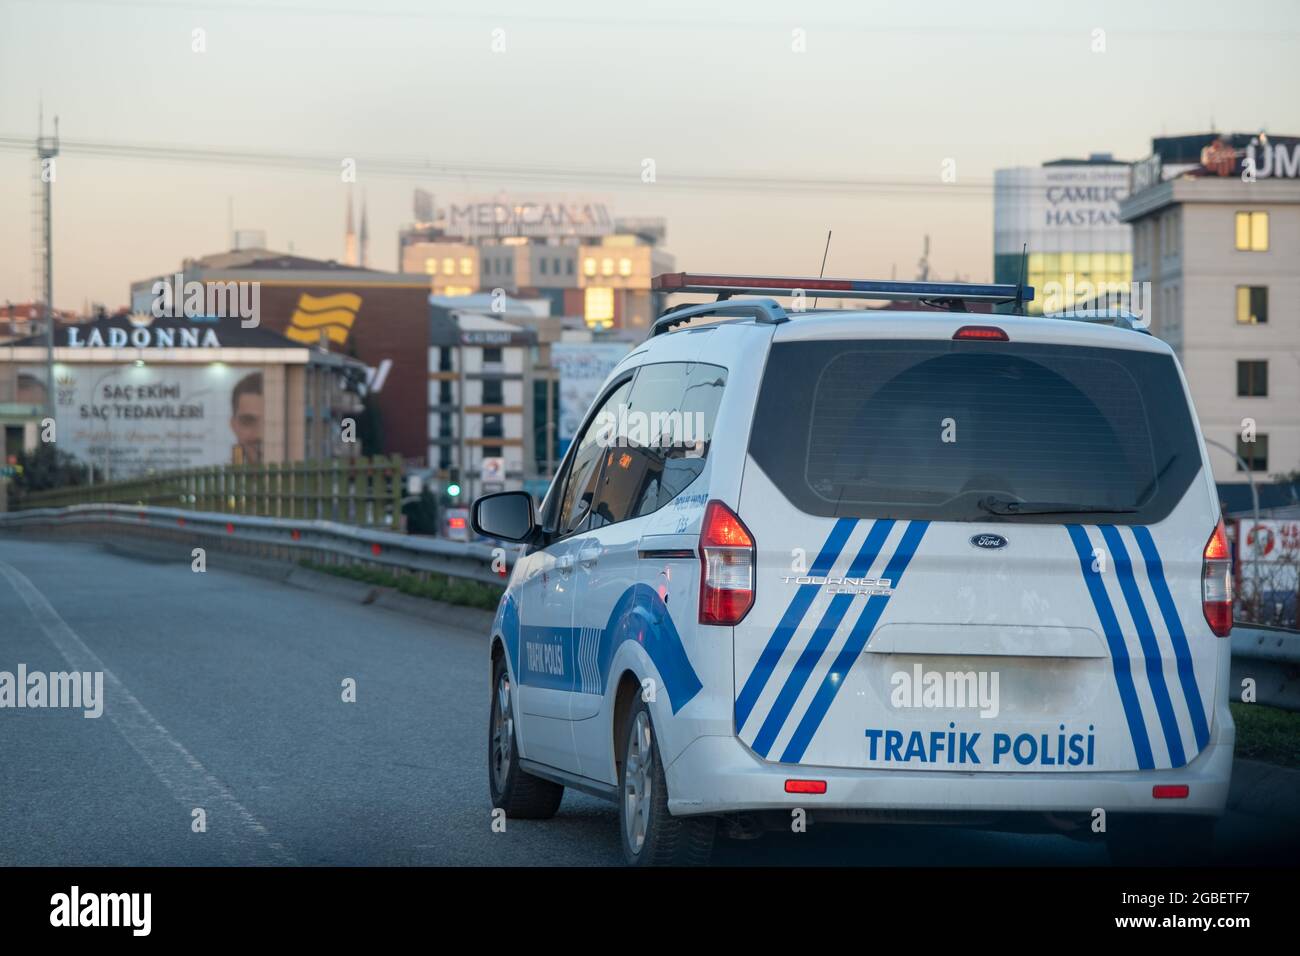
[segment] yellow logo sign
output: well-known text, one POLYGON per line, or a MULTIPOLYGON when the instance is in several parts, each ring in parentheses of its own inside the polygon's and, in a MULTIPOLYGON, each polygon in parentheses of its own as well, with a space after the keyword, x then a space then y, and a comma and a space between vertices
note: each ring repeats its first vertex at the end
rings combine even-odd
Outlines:
POLYGON ((361 304, 361 297, 354 293, 340 293, 328 296, 318 297, 303 293, 291 318, 291 324, 284 334, 291 340, 307 344, 320 344, 324 335, 330 341, 341 345, 346 342, 351 328, 361 304))

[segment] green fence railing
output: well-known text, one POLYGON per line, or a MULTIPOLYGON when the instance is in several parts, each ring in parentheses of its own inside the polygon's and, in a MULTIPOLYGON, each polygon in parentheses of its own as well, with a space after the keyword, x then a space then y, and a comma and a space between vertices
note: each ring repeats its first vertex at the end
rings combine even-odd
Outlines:
POLYGON ((396 456, 252 465, 219 466, 152 475, 139 478, 26 493, 11 505, 18 510, 101 503, 148 505, 243 515, 330 521, 366 527, 382 527, 396 530, 401 527, 402 459, 396 456))

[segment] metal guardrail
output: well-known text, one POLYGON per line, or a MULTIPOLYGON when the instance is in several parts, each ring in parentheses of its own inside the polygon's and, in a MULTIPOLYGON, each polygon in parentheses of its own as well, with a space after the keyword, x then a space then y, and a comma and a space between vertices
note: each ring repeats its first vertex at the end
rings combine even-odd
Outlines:
MULTIPOLYGON (((493 569, 494 560, 502 553, 487 544, 455 542, 324 521, 221 514, 163 507, 93 504, 58 508, 34 509, 0 514, 0 533, 33 529, 123 532, 178 541, 214 544, 220 548, 283 558, 314 558, 325 564, 365 564, 501 585, 506 577, 493 569)), ((504 567, 508 572, 516 555, 508 547, 504 551, 504 567)))
POLYGON ((1232 653, 1230 699, 1240 701, 1243 680, 1248 678, 1254 681, 1257 702, 1292 711, 1300 711, 1300 632, 1277 627, 1236 622, 1231 635, 1232 653))
POLYGON ((246 465, 213 466, 90 485, 81 485, 23 494, 14 498, 14 508, 24 510, 91 504, 117 504, 187 508, 202 512, 330 521, 362 526, 397 528, 401 527, 402 463, 400 456, 246 465))

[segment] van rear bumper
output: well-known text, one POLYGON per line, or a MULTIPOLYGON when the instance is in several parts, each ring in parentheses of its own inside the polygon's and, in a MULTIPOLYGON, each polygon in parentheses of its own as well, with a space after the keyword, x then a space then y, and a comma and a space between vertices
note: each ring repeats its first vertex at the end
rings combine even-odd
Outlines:
POLYGON ((1225 705, 1216 719, 1208 746, 1192 761, 1180 769, 1151 771, 1018 773, 851 769, 765 762, 734 736, 701 736, 686 747, 667 769, 670 813, 680 816, 766 810, 898 810, 972 812, 1090 813, 1097 807, 1112 813, 1148 813, 1220 816, 1226 808, 1236 732, 1225 705), (825 780, 825 794, 786 794, 785 781, 790 778, 825 780), (1159 784, 1187 784, 1189 796, 1179 799, 1155 799, 1152 787, 1159 784))

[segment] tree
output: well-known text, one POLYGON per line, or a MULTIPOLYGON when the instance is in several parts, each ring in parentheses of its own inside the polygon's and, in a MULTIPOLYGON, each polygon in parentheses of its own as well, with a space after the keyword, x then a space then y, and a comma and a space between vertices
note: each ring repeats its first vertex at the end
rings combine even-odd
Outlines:
POLYGON ((88 484, 90 479, 90 468, 74 456, 60 450, 52 443, 42 443, 33 451, 25 452, 18 456, 19 469, 13 481, 15 489, 19 494, 88 484))

